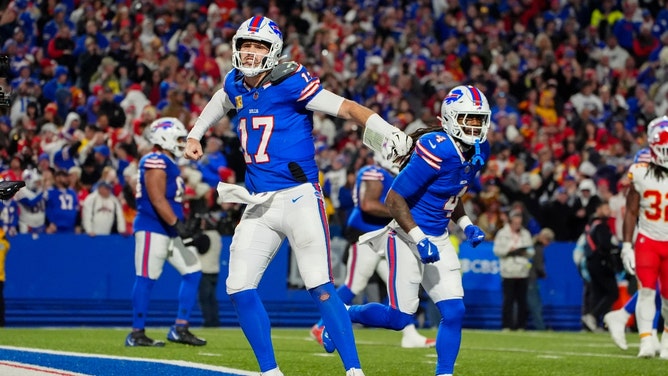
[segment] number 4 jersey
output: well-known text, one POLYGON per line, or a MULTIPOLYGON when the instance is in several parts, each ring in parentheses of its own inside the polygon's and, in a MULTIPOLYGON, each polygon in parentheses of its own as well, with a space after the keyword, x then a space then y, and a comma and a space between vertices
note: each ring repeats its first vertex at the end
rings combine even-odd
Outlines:
POLYGON ((139 163, 138 173, 139 175, 136 190, 137 214, 134 221, 133 227, 135 231, 146 231, 158 233, 173 237, 177 235, 174 230, 163 221, 158 215, 150 201, 146 187, 145 175, 148 170, 155 169, 160 169, 165 171, 166 175, 166 185, 165 196, 174 212, 179 219, 183 220, 183 210, 182 203, 184 191, 184 182, 180 175, 180 170, 175 161, 163 153, 157 152, 153 152, 142 157, 139 163))
POLYGON ((635 189, 640 194, 638 226, 638 233, 658 241, 668 241, 668 180, 658 181, 656 177, 648 171, 649 163, 634 163, 629 169, 629 176, 635 189))

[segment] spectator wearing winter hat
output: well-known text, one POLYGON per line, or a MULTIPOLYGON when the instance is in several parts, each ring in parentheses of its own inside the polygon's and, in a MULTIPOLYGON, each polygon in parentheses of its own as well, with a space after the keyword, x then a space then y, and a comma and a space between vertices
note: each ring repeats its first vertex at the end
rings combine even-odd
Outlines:
POLYGON ((596 185, 592 179, 587 178, 582 180, 578 185, 577 197, 576 197, 573 205, 573 209, 575 212, 575 219, 573 222, 575 233, 580 234, 583 232, 586 225, 602 201, 600 197, 597 194, 596 185))
POLYGON ((42 32, 42 36, 44 43, 44 47, 48 47, 48 44, 57 36, 58 32, 63 26, 67 27, 71 31, 75 31, 76 29, 75 25, 67 19, 67 6, 63 4, 59 4, 54 7, 53 13, 53 18, 45 24, 42 32))
POLYGON ((42 94, 45 99, 51 102, 56 101, 56 93, 58 89, 63 88, 69 90, 71 86, 68 75, 69 71, 67 67, 58 65, 55 69, 54 77, 44 84, 42 94))

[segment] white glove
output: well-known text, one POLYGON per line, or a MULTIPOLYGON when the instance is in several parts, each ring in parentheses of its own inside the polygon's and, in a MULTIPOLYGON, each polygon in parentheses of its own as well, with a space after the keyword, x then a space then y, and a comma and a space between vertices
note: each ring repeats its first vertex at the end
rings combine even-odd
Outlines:
POLYGON ((379 153, 385 159, 389 161, 393 161, 398 157, 408 154, 413 143, 412 139, 403 132, 385 121, 377 114, 373 114, 368 119, 365 125, 365 130, 363 136, 363 143, 374 151, 379 153))
POLYGON ((404 133, 405 132, 399 130, 395 130, 383 145, 383 157, 390 161, 394 161, 398 157, 408 154, 413 143, 413 139, 404 133))
POLYGON ((635 261, 635 254, 633 248, 632 243, 628 242, 624 242, 622 246, 621 255, 622 262, 625 269, 630 275, 635 275, 636 262, 635 261))

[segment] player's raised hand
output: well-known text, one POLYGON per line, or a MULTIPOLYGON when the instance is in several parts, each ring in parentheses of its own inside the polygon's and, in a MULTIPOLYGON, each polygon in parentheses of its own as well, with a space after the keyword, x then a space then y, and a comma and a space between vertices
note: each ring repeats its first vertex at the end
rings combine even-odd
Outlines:
POLYGON ((464 230, 465 234, 467 238, 470 242, 473 247, 477 246, 485 239, 485 235, 484 231, 477 226, 472 224, 467 226, 464 230))
POLYGON ((185 149, 184 156, 186 159, 195 160, 199 160, 203 156, 203 152, 202 147, 200 141, 194 138, 188 138, 185 149))
POLYGON ((636 266, 635 259, 635 254, 632 245, 632 243, 628 242, 624 242, 622 246, 621 255, 622 262, 625 269, 630 275, 635 275, 635 270, 636 266))

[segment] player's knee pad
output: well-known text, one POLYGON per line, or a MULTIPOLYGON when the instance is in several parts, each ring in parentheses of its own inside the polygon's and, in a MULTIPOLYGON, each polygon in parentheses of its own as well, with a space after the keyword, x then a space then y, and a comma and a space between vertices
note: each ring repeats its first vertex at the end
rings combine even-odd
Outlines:
POLYGON ((435 303, 441 314, 442 318, 441 320, 446 324, 453 324, 462 323, 465 312, 465 306, 462 299, 448 299, 435 303))
POLYGON ((413 315, 402 312, 396 309, 392 308, 388 306, 387 309, 389 328, 397 331, 402 330, 408 325, 413 322, 413 315))

